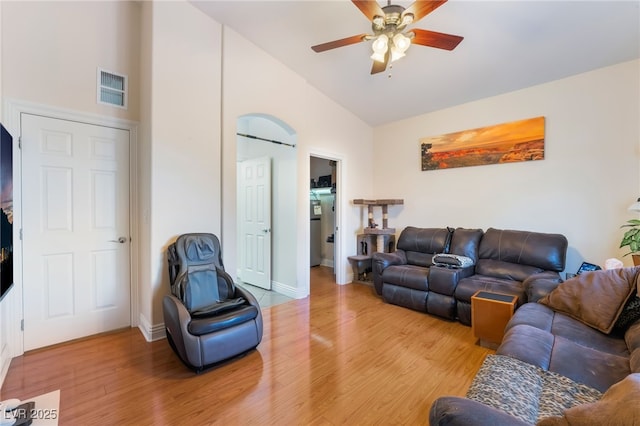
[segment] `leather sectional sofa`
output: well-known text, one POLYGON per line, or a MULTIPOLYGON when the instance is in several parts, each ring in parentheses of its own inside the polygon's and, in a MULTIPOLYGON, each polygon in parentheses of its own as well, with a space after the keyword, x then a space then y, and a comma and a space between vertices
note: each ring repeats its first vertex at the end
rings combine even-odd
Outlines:
POLYGON ((373 281, 375 290, 386 302, 449 319, 458 319, 462 324, 471 325, 471 297, 479 289, 518 296, 518 306, 527 302, 530 296, 562 281, 559 272, 564 270, 568 241, 564 235, 514 230, 449 228, 427 228, 407 227, 400 233, 394 253, 374 253, 372 257, 373 281), (469 259, 472 265, 456 268, 434 264, 433 257, 441 252, 469 259))
POLYGON ((505 336, 495 355, 489 355, 476 375, 465 397, 442 396, 431 405, 430 425, 527 425, 536 424, 540 426, 567 425, 640 425, 640 296, 638 288, 640 277, 640 267, 602 271, 586 272, 559 285, 536 302, 535 298, 518 309, 507 325, 505 336))

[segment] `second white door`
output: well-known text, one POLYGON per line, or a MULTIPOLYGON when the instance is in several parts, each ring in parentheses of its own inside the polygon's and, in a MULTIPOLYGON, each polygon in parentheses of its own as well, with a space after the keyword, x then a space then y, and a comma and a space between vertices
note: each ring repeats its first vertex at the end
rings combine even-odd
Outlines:
POLYGON ((242 241, 239 242, 241 264, 240 277, 242 281, 265 289, 271 289, 271 160, 267 157, 257 159, 245 160, 239 164, 239 200, 241 219, 240 228, 242 241))

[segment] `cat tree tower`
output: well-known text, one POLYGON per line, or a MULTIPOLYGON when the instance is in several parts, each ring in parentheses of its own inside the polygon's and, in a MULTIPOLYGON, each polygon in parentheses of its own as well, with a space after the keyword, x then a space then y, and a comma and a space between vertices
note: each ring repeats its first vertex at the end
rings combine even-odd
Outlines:
POLYGON ((353 205, 367 206, 368 212, 368 226, 363 229, 363 233, 357 235, 357 255, 348 257, 353 269, 355 279, 359 281, 368 281, 367 274, 372 270, 371 257, 374 252, 391 252, 395 250, 395 228, 388 228, 388 205, 403 205, 403 199, 379 199, 377 200, 353 199, 353 205), (382 207, 382 227, 374 220, 374 207, 382 207))

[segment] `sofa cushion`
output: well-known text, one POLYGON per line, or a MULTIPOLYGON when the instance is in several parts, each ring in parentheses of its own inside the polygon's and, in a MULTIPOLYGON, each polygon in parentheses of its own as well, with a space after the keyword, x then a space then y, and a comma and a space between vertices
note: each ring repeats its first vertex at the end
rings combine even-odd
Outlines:
POLYGON ((456 228, 452 236, 449 251, 450 253, 467 257, 472 259, 475 264, 478 259, 479 244, 484 233, 482 229, 474 229, 456 228))
POLYGON ((561 313, 557 313, 548 307, 538 303, 527 303, 519 309, 508 323, 505 332, 515 326, 520 324, 532 326, 551 334, 568 339, 582 346, 588 347, 603 352, 626 357, 630 354, 627 343, 620 337, 603 333, 576 320, 561 313))
POLYGON ((508 356, 488 355, 474 379, 467 393, 466 397, 506 412, 517 418, 530 424, 535 424, 538 419, 561 414, 567 409, 578 405, 597 401, 602 395, 599 391, 583 384, 577 383, 556 373, 550 372, 508 356))
POLYGON ((482 238, 479 249, 479 259, 492 259, 512 263, 532 266, 537 268, 559 272, 563 270, 565 266, 566 251, 568 244, 566 237, 560 234, 555 234, 525 231, 509 230, 504 230, 489 228, 482 238))
POLYGON ((401 233, 398 239, 397 248, 401 250, 408 251, 426 253, 433 255, 434 253, 448 252, 451 240, 453 229, 443 228, 420 228, 408 226, 401 233))
POLYGON ((479 290, 484 290, 494 292, 518 296, 518 300, 517 304, 519 305, 525 302, 526 293, 522 282, 507 279, 503 279, 479 274, 476 274, 469 277, 461 279, 455 291, 455 296, 458 301, 470 303, 472 295, 479 290))
POLYGON ((515 263, 512 263, 500 260, 488 259, 479 259, 476 266, 476 273, 482 275, 491 276, 502 279, 518 281, 523 281, 527 278, 535 274, 539 274, 545 270, 537 267, 515 263))
POLYGON ((624 339, 602 333, 560 313, 555 313, 546 306, 535 303, 527 303, 515 312, 514 316, 508 324, 504 338, 496 354, 509 356, 554 372, 604 392, 613 384, 621 380, 632 371, 630 367, 629 351, 624 339))
POLYGON ((558 312, 563 313, 605 333, 611 332, 628 299, 635 293, 640 268, 620 268, 609 270, 601 270, 584 273, 566 281, 560 285, 550 293, 538 301, 558 312))
POLYGON ((631 374, 624 379, 607 390, 599 401, 575 406, 567 409, 561 417, 556 416, 542 419, 537 426, 552 426, 571 425, 594 426, 608 425, 625 426, 631 426, 640 424, 640 388, 640 374, 631 374))

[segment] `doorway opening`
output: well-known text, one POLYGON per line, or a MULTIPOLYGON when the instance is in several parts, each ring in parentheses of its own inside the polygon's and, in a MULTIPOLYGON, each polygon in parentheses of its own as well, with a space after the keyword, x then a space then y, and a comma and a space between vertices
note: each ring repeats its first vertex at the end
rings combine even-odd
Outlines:
POLYGON ((310 160, 310 184, 309 198, 310 220, 310 232, 309 247, 310 267, 325 267, 330 269, 335 278, 336 272, 338 239, 336 215, 338 198, 337 193, 337 168, 338 164, 337 160, 311 155, 310 160))
POLYGON ((238 118, 236 124, 237 160, 237 184, 236 193, 238 218, 237 225, 237 261, 236 276, 238 282, 250 285, 262 291, 253 292, 262 304, 263 300, 272 299, 273 292, 292 298, 296 297, 296 264, 297 242, 296 228, 290 225, 295 222, 297 205, 296 187, 297 183, 297 134, 290 126, 275 117, 264 114, 248 114, 238 118))

